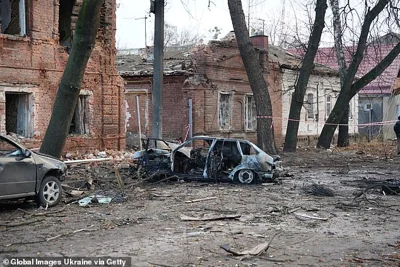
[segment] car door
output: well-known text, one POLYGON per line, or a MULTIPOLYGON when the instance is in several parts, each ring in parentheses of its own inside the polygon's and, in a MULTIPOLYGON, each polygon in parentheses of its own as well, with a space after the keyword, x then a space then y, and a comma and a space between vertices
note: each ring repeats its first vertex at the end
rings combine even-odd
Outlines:
POLYGON ((14 197, 32 195, 35 193, 36 181, 36 166, 32 157, 26 157, 23 155, 23 151, 21 147, 5 138, 0 136, 0 198, 4 198, 10 196, 16 196, 14 197))

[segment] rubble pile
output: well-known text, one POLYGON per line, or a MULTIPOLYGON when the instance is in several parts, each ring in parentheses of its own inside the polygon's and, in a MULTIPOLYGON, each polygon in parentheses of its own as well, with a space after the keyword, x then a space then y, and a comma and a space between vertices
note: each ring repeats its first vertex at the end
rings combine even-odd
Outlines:
POLYGON ((62 158, 62 160, 66 161, 77 160, 83 160, 88 159, 86 160, 95 159, 108 159, 118 161, 122 161, 131 160, 133 157, 134 151, 122 151, 108 150, 102 151, 96 150, 91 153, 69 152, 67 152, 62 158))

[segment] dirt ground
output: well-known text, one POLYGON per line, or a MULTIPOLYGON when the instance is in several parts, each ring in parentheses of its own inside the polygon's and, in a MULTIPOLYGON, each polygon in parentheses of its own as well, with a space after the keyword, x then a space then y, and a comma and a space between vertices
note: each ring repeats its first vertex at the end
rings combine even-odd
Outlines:
POLYGON ((174 181, 155 183, 138 183, 126 164, 119 165, 119 173, 124 183, 122 191, 118 189, 114 168, 116 163, 109 162, 71 166, 67 180, 63 183, 85 186, 86 181, 92 181, 92 192, 108 195, 117 195, 117 203, 105 204, 94 204, 81 208, 71 196, 64 196, 64 202, 48 210, 38 209, 33 202, 4 202, 0 204, 0 258, 23 256, 120 256, 132 257, 132 266, 373 266, 399 266, 400 262, 400 211, 399 196, 383 194, 381 189, 386 179, 398 179, 400 157, 395 156, 395 148, 393 144, 374 143, 327 151, 310 148, 300 148, 297 153, 281 153, 283 164, 291 176, 280 178, 280 183, 245 186, 226 183, 211 183, 174 181), (243 251, 264 243, 269 245, 266 252, 256 256, 234 256, 222 249, 220 245, 229 245, 233 251, 243 251), (184 221, 183 215, 203 218, 214 215, 229 218, 207 221, 184 221), (320 186, 333 190, 334 196, 318 196, 320 186), (192 200, 210 198, 197 202, 192 200))

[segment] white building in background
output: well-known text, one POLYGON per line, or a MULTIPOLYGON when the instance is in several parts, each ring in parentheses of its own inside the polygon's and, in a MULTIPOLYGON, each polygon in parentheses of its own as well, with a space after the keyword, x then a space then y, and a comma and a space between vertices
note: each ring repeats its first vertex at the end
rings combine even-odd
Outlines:
MULTIPOLYGON (((301 111, 300 121, 298 133, 298 138, 310 136, 318 137, 336 102, 340 89, 340 80, 338 71, 323 65, 317 63, 310 77, 303 102, 303 107, 301 111)), ((295 85, 298 78, 301 65, 301 58, 274 46, 270 46, 270 60, 277 61, 281 69, 282 77, 282 135, 286 134, 288 118, 295 85)), ((349 134, 358 134, 358 94, 350 101, 349 122, 349 134)))

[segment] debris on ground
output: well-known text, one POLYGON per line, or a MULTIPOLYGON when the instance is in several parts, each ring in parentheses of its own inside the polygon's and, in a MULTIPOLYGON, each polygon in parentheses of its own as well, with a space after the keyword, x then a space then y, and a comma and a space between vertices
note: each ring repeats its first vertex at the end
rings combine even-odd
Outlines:
POLYGON ((400 180, 398 179, 388 179, 384 181, 382 187, 382 192, 387 195, 400 195, 400 180))
POLYGON ((79 206, 84 207, 88 206, 89 204, 93 204, 97 203, 102 204, 109 204, 112 200, 114 198, 101 195, 93 195, 80 199, 78 202, 79 206))
POLYGON ((373 147, 333 148, 331 152, 322 151, 314 148, 300 149, 295 153, 282 153, 282 158, 293 177, 282 177, 281 184, 269 185, 239 186, 226 183, 170 182, 144 183, 132 168, 135 163, 130 159, 71 164, 63 186, 65 193, 64 202, 48 210, 38 209, 34 200, 3 201, 0 206, 0 231, 1 240, 0 251, 2 256, 26 257, 31 256, 52 257, 117 255, 131 258, 136 266, 149 266, 150 262, 156 262, 163 266, 270 266, 272 261, 284 266, 350 266, 362 264, 366 266, 397 266, 399 262, 400 246, 397 218, 400 214, 397 195, 383 194, 383 186, 397 187, 399 159, 395 144, 390 147, 381 144, 373 147), (78 206, 78 200, 94 195, 100 195, 113 198, 110 204, 90 204, 90 209, 78 206), (333 191, 334 196, 320 197, 318 184, 333 191), (281 232, 270 245, 266 246, 273 232, 281 232), (318 193, 306 194, 303 188, 315 184, 310 188, 318 193), (222 251, 219 244, 231 244, 226 247, 230 252, 222 251), (350 172, 337 172, 348 164, 350 172), (362 197, 355 198, 354 191, 362 191, 362 197), (115 206, 114 201, 123 201, 115 206), (361 154, 355 153, 361 150, 366 152, 361 154))
POLYGON ((271 243, 275 237, 275 236, 279 234, 279 233, 274 234, 269 242, 265 242, 258 245, 250 249, 242 251, 235 251, 231 249, 229 245, 222 245, 220 246, 222 249, 235 256, 244 256, 248 255, 253 256, 259 256, 263 254, 264 253, 266 253, 269 248, 271 243))
POLYGON ((303 191, 307 194, 317 196, 322 196, 331 197, 335 196, 335 194, 333 190, 323 185, 314 183, 310 185, 303 186, 303 191))
POLYGON ((234 214, 230 215, 214 215, 206 214, 200 217, 194 217, 182 214, 181 213, 180 218, 182 221, 212 221, 219 220, 232 219, 236 219, 241 217, 241 215, 234 214))

